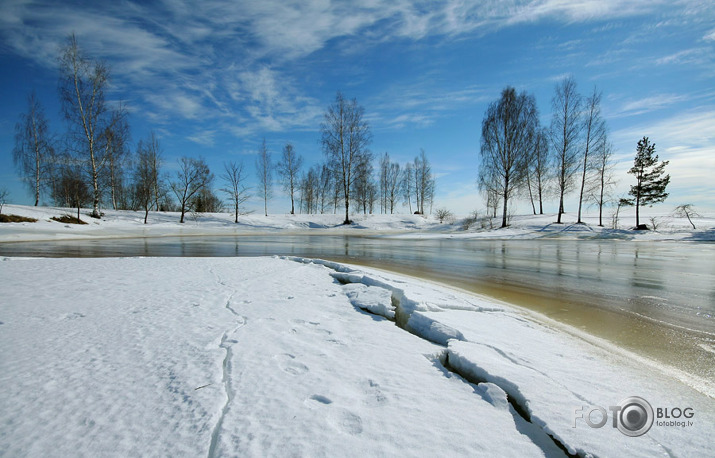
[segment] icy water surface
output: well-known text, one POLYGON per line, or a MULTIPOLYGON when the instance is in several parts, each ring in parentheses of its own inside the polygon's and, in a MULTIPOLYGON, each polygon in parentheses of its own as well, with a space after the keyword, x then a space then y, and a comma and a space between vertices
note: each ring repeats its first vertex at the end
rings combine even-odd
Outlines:
POLYGON ((715 378, 715 243, 558 240, 417 240, 356 236, 299 236, 280 235, 276 236, 235 236, 179 237, 0 244, 0 256, 85 257, 140 256, 243 256, 288 255, 315 257, 387 269, 448 284, 519 305, 608 340, 637 353, 674 366, 688 373, 710 379, 715 378))

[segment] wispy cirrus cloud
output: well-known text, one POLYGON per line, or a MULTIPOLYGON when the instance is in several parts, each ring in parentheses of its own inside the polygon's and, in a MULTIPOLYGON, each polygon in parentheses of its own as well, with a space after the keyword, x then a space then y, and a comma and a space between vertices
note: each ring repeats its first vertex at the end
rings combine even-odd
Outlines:
POLYGON ((610 117, 617 117, 634 116, 643 114, 662 109, 672 105, 690 100, 693 96, 686 94, 680 94, 667 93, 663 94, 659 94, 637 99, 627 99, 622 102, 621 106, 611 113, 609 113, 610 117))
POLYGON ((465 107, 489 100, 492 94, 489 89, 478 85, 474 85, 462 88, 447 87, 440 87, 439 83, 429 81, 406 86, 402 85, 389 87, 384 91, 372 97, 368 102, 370 109, 370 119, 373 124, 382 126, 389 129, 399 129, 407 127, 424 127, 433 124, 436 120, 465 107))
MULTIPOLYGON (((687 154, 697 154, 699 158, 703 160, 703 168, 715 171, 715 125, 712 121, 715 117, 715 107, 705 107, 701 109, 675 113, 656 122, 642 123, 626 128, 615 131, 612 136, 614 143, 619 144, 633 144, 633 149, 638 139, 647 136, 661 147, 673 153, 673 160, 687 154)), ((711 174, 706 178, 711 181, 711 174)))
POLYGON ((200 145, 209 146, 213 146, 214 144, 216 132, 215 130, 205 130, 196 133, 187 137, 187 139, 191 141, 200 145))
POLYGON ((657 59, 655 60, 656 65, 664 65, 688 63, 703 63, 709 56, 708 50, 701 48, 693 48, 679 51, 657 59))
POLYGON ((534 21, 546 18, 559 19, 566 22, 583 22, 593 20, 601 20, 619 18, 646 14, 667 3, 662 0, 651 1, 647 0, 605 0, 601 1, 581 0, 543 0, 545 1, 514 2, 518 4, 513 7, 513 12, 508 20, 509 24, 534 21))
MULTIPOLYGON (((58 48, 69 33, 75 32, 81 45, 89 54, 107 59, 111 65, 116 87, 129 94, 129 98, 154 120, 168 122, 172 118, 221 124, 243 134, 263 130, 301 129, 314 126, 324 107, 316 98, 304 94, 303 88, 290 77, 290 68, 294 63, 325 49, 338 40, 359 38, 360 47, 396 39, 420 40, 434 36, 454 37, 477 32, 482 34, 518 24, 549 19, 567 23, 609 19, 646 14, 663 5, 663 1, 627 0, 542 0, 474 1, 450 0, 435 3, 416 0, 325 1, 321 0, 207 1, 165 0, 149 3, 131 1, 108 3, 38 0, 5 0, 0 21, 0 37, 4 49, 50 68, 55 68, 58 48)), ((416 97, 404 96, 396 104, 407 110, 420 105, 422 112, 409 116, 399 112, 392 114, 395 126, 429 123, 435 113, 448 108, 448 103, 478 100, 473 89, 435 91, 431 89, 416 97)))

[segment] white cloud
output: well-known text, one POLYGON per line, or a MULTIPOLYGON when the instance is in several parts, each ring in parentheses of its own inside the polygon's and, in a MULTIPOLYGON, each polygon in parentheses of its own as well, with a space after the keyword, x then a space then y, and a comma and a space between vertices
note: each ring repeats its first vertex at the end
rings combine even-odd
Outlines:
POLYGON ((668 3, 663 1, 637 0, 545 0, 541 1, 531 1, 519 6, 516 11, 509 19, 510 23, 530 22, 546 18, 560 19, 567 22, 582 22, 592 20, 600 20, 632 16, 642 15, 655 9, 660 5, 668 3))
POLYGON ((485 88, 477 85, 454 89, 442 87, 427 78, 420 83, 407 86, 403 85, 390 86, 381 93, 374 96, 367 102, 370 109, 371 123, 397 129, 408 127, 423 127, 431 125, 437 119, 462 107, 473 105, 490 99, 490 92, 485 88))
POLYGON ((690 100, 691 96, 684 94, 657 94, 652 96, 634 100, 630 99, 625 100, 617 111, 610 116, 613 117, 634 116, 662 109, 674 104, 690 100))
MULTIPOLYGON (((115 83, 122 91, 131 91, 143 100, 131 97, 135 105, 144 102, 146 115, 160 121, 174 116, 222 125, 234 132, 248 133, 262 129, 270 130, 314 128, 324 106, 316 100, 301 93, 300 85, 287 76, 293 64, 341 39, 356 38, 351 49, 397 38, 416 40, 438 35, 453 37, 475 32, 484 33, 519 23, 550 19, 565 22, 600 20, 649 13, 663 3, 643 0, 537 0, 481 1, 447 0, 443 2, 427 2, 415 0, 366 0, 361 2, 317 0, 284 0, 242 1, 206 0, 198 4, 185 0, 164 0, 156 3, 126 2, 65 2, 5 0, 0 21, 0 38, 5 49, 51 68, 55 67, 58 46, 69 32, 76 32, 81 46, 92 55, 106 58, 111 65, 115 83)), ((484 97, 479 88, 439 91, 424 87, 422 93, 402 94, 394 104, 398 109, 377 108, 380 114, 397 126, 429 124, 437 113, 450 109, 454 103, 472 103, 484 97), (408 115, 403 110, 418 109, 417 113, 408 115)))
POLYGON ((409 126, 425 127, 430 125, 434 122, 434 118, 427 114, 414 114, 404 113, 390 119, 376 118, 375 119, 379 119, 379 125, 389 128, 400 129, 409 126))
POLYGON ((206 131, 202 131, 188 137, 187 139, 195 143, 206 146, 213 146, 216 132, 215 130, 208 130, 206 131))
POLYGON ((203 106, 199 98, 186 93, 180 90, 174 91, 165 91, 159 94, 146 94, 145 97, 148 102, 159 110, 168 114, 177 115, 186 119, 198 119, 203 111, 203 106))
POLYGON ((672 54, 656 59, 655 63, 658 65, 680 64, 686 61, 691 61, 696 58, 700 53, 700 49, 685 49, 672 54))
POLYGON ((615 143, 626 142, 633 143, 634 150, 636 141, 645 135, 655 142, 666 148, 673 148, 674 152, 701 149, 712 149, 715 144, 715 108, 704 108, 697 111, 676 113, 671 116, 650 124, 643 124, 615 131, 612 137, 615 143))
POLYGON ((656 152, 661 160, 671 161, 665 171, 671 175, 671 188, 674 198, 683 199, 683 193, 691 193, 695 189, 704 190, 699 199, 712 194, 712 181, 715 171, 715 109, 708 108, 697 111, 677 113, 670 117, 651 124, 643 124, 614 132, 612 138, 618 150, 621 161, 617 168, 618 175, 623 176, 632 163, 637 140, 647 135, 651 141, 656 144, 656 152))

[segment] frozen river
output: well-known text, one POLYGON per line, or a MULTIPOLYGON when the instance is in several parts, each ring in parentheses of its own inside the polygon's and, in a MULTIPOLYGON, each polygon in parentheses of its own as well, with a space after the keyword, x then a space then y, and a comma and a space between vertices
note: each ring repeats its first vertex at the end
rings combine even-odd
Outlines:
POLYGON ((559 240, 555 239, 521 240, 467 240, 449 239, 421 240, 381 237, 285 235, 259 236, 176 237, 46 242, 0 243, 0 256, 90 257, 139 256, 180 256, 185 257, 289 255, 321 258, 382 268, 448 284, 519 305, 608 340, 635 352, 701 377, 715 378, 715 244, 710 243, 559 240))

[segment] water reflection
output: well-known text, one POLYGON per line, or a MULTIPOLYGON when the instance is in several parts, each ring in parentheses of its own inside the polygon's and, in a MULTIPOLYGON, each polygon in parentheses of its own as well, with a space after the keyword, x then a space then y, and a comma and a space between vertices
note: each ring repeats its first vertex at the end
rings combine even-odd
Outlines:
POLYGON ((632 307, 654 319, 704 331, 715 332, 713 320, 703 319, 704 313, 715 315, 715 245, 702 243, 693 244, 641 243, 605 241, 543 240, 413 240, 348 236, 214 236, 210 237, 179 237, 0 244, 0 255, 14 256, 85 257, 127 256, 249 256, 288 255, 329 258, 340 261, 372 264, 445 281, 475 290, 506 289, 528 290, 530 295, 541 295, 562 302, 561 296, 574 295, 589 306, 616 311, 632 307))
POLYGON ((652 257, 645 255, 643 260, 641 260, 641 249, 637 245, 634 250, 632 277, 631 283, 633 287, 650 289, 655 290, 664 290, 665 288, 662 277, 662 266, 658 263, 652 262, 652 257))

